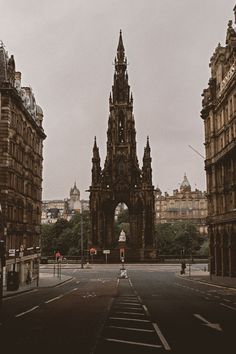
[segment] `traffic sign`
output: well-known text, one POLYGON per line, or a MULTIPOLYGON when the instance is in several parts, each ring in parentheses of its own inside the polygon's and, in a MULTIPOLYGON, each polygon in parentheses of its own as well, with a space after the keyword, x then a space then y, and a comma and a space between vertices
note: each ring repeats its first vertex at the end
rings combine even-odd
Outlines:
POLYGON ((103 254, 110 254, 110 250, 103 250, 103 254))

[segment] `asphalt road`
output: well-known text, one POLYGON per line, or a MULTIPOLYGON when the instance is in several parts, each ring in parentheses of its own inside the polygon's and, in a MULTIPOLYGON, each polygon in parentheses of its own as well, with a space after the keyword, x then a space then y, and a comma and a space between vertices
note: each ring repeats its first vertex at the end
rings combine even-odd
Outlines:
MULTIPOLYGON (((119 271, 119 265, 97 265, 89 269, 82 270, 75 266, 67 266, 61 272, 74 278, 70 281, 55 288, 43 288, 9 298, 4 299, 2 317, 0 321, 0 353, 60 353, 73 354, 84 353, 139 354, 168 352, 178 354, 192 353, 205 354, 213 353, 228 354, 235 353, 236 317, 236 291, 203 284, 178 277, 179 267, 164 265, 127 265, 128 279, 118 279, 119 271)), ((51 272, 49 268, 44 272, 51 272)))

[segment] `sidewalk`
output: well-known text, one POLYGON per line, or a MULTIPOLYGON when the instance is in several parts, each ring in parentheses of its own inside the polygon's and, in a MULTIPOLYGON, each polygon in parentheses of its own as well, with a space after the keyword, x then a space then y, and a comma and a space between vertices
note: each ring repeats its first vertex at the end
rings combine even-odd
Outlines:
POLYGON ((72 277, 71 276, 61 275, 59 278, 57 275, 55 276, 51 273, 40 273, 38 287, 37 286, 37 282, 36 280, 32 281, 29 285, 26 285, 20 286, 18 290, 14 291, 7 291, 5 286, 3 292, 3 298, 4 298, 17 295, 23 293, 31 291, 35 289, 39 288, 50 287, 55 287, 68 281, 72 279, 72 277))
POLYGON ((225 288, 231 288, 236 290, 236 277, 224 277, 212 275, 210 277, 210 273, 208 271, 198 270, 191 270, 189 275, 189 270, 187 266, 186 270, 186 274, 180 275, 182 274, 177 274, 178 277, 187 279, 200 282, 203 283, 210 284, 218 286, 225 288))

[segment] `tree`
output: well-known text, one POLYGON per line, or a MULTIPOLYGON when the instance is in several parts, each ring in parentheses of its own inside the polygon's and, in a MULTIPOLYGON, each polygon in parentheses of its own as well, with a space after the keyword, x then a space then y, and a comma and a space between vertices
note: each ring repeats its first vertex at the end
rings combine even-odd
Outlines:
MULTIPOLYGON (((48 256, 53 255, 58 249, 62 255, 77 255, 80 253, 81 241, 81 214, 75 214, 70 221, 62 219, 58 219, 55 224, 50 224, 42 225, 42 233, 41 240, 42 250, 42 254, 48 256)), ((84 211, 82 216, 83 226, 83 237, 84 247, 86 247, 89 233, 90 233, 90 215, 88 211, 84 211)))
POLYGON ((156 224, 156 240, 157 248, 159 249, 159 253, 164 254, 173 254, 177 255, 184 254, 196 254, 200 249, 205 237, 201 236, 196 227, 192 222, 174 222, 176 223, 156 224))

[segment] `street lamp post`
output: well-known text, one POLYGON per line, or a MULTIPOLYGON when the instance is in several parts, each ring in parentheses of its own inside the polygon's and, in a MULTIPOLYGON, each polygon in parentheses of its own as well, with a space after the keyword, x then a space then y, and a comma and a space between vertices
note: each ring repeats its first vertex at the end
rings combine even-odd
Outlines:
POLYGON ((81 232, 81 269, 85 268, 84 267, 83 260, 84 247, 83 242, 83 205, 81 202, 81 216, 80 220, 81 232))
POLYGON ((4 206, 5 206, 4 210, 2 210, 2 205, 0 201, 0 231, 1 229, 0 238, 0 311, 2 307, 3 293, 3 277, 4 269, 6 261, 6 242, 7 232, 6 221, 7 201, 7 196, 8 190, 1 190, 1 193, 5 193, 5 202, 4 206))

